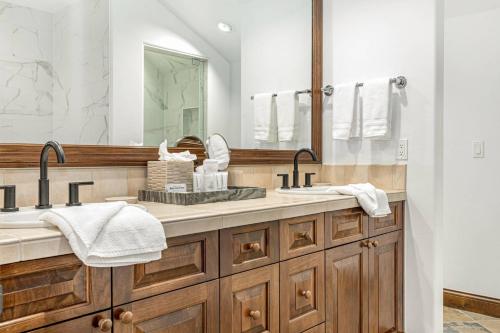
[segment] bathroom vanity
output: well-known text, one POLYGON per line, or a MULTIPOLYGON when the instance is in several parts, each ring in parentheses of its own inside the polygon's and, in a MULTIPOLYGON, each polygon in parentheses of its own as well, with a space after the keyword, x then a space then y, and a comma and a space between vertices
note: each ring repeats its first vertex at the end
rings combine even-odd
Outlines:
POLYGON ((403 332, 403 286, 404 192, 389 192, 392 215, 382 218, 373 219, 364 214, 354 198, 345 196, 283 195, 271 192, 267 198, 238 202, 231 202, 183 207, 146 202, 146 207, 164 223, 168 246, 160 260, 146 264, 109 269, 90 268, 83 265, 68 249, 65 239, 55 230, 2 230, 0 251, 15 251, 7 246, 9 235, 18 238, 20 255, 18 260, 0 265, 0 284, 3 288, 3 308, 0 314, 0 332, 36 332, 41 333, 64 332, 174 332, 179 333, 252 332, 285 333, 403 332), (31 253, 30 261, 23 256, 31 253))

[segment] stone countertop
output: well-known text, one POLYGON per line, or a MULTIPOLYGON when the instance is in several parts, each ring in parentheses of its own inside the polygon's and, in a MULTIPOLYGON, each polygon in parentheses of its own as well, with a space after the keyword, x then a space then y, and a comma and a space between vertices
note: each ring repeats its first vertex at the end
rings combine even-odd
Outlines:
MULTIPOLYGON (((336 210, 358 207, 358 202, 354 197, 341 195, 311 195, 281 194, 268 190, 266 198, 183 206, 146 202, 141 202, 149 211, 163 223, 167 237, 172 237, 257 223, 336 210)), ((0 265, 10 263, 73 253, 66 239, 57 228, 38 228, 36 229, 0 229, 0 265)), ((388 191, 388 197, 390 202, 406 200, 406 191, 388 191)))

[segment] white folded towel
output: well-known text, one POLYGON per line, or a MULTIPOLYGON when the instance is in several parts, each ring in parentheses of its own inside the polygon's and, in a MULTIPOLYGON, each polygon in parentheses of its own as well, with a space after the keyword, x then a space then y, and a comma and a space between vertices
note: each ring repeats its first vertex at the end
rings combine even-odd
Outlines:
POLYGON ((391 133, 391 92, 392 85, 389 78, 384 78, 365 81, 363 88, 363 136, 367 138, 375 138, 390 139, 391 133))
POLYGON ((299 101, 297 93, 293 90, 294 91, 285 91, 277 93, 276 102, 277 113, 278 135, 278 141, 283 142, 292 141, 294 137, 296 127, 295 121, 298 114, 299 101))
POLYGON ((95 267, 116 267, 148 262, 160 259, 162 250, 167 248, 166 239, 162 224, 155 217, 138 207, 128 205, 124 202, 114 202, 83 205, 85 206, 52 209, 40 216, 40 220, 50 223, 58 227, 68 240, 73 252, 85 265, 95 267))
POLYGON ((276 136, 276 117, 273 111, 273 93, 262 93, 254 95, 254 138, 260 141, 275 142, 276 136))
POLYGON ((332 128, 333 139, 342 140, 348 140, 351 138, 360 136, 360 121, 359 110, 357 100, 357 93, 358 89, 355 83, 338 84, 334 87, 333 106, 333 130, 332 128))
POLYGON ((363 184, 352 184, 345 186, 339 186, 334 189, 340 194, 351 195, 356 197, 360 205, 367 214, 371 217, 383 217, 391 214, 387 194, 383 190, 377 189, 370 183, 363 184))

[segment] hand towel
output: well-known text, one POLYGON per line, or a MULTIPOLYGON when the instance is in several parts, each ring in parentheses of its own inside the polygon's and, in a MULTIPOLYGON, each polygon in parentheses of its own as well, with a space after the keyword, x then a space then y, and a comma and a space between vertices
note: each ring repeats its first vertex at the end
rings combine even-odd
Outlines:
POLYGON ((295 91, 284 91, 277 93, 276 102, 277 113, 278 135, 278 141, 283 142, 292 141, 294 137, 295 131, 295 122, 298 112, 299 101, 298 100, 298 96, 295 91))
POLYGON ((364 83, 363 90, 363 136, 367 138, 375 138, 390 139, 391 133, 391 90, 392 86, 390 78, 384 78, 380 79, 370 80, 364 83))
POLYGON ((370 183, 363 184, 351 184, 347 186, 339 186, 334 189, 340 194, 351 195, 356 197, 360 205, 367 214, 371 217, 383 217, 391 214, 390 208, 387 195, 383 190, 377 189, 370 183))
POLYGON ((162 224, 154 217, 142 209, 135 206, 128 205, 124 202, 113 202, 84 205, 85 206, 52 209, 40 216, 40 220, 50 223, 58 227, 68 240, 73 252, 85 265, 95 267, 116 267, 148 262, 160 259, 162 250, 167 248, 166 239, 162 224))
POLYGON ((354 83, 339 84, 334 87, 333 106, 333 131, 332 129, 333 139, 342 140, 348 140, 353 137, 359 137, 360 133, 360 120, 357 99, 357 85, 354 83))
POLYGON ((256 94, 254 97, 254 139, 261 141, 274 142, 276 134, 276 128, 275 117, 273 113, 273 93, 263 93, 261 94, 256 94))

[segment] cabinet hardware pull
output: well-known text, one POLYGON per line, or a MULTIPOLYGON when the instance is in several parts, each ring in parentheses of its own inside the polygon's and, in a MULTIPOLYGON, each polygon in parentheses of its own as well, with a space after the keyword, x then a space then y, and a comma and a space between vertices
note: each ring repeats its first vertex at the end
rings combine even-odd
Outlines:
POLYGON ((255 252, 258 252, 261 248, 260 244, 256 242, 257 243, 250 243, 248 246, 249 249, 255 252))
POLYGON ((372 242, 373 247, 378 247, 379 245, 379 241, 376 240, 372 242))
POLYGON ((93 325, 92 326, 99 329, 102 332, 106 332, 110 331, 113 325, 112 319, 104 318, 101 316, 96 316, 93 321, 93 325))
POLYGON ((249 312, 249 316, 253 319, 256 320, 260 318, 261 316, 261 312, 257 310, 252 310, 249 312))
POLYGON ((128 324, 132 323, 133 319, 133 313, 129 311, 123 311, 119 316, 119 320, 121 320, 124 324, 128 324))
POLYGON ((306 297, 304 298, 308 299, 312 296, 312 292, 309 290, 303 290, 305 291, 301 291, 301 296, 306 297))
POLYGON ((298 237, 301 239, 309 239, 309 233, 307 232, 300 232, 299 234, 298 232, 298 237))
POLYGON ((368 240, 363 241, 361 242, 361 246, 364 247, 370 248, 372 247, 372 243, 368 240))

